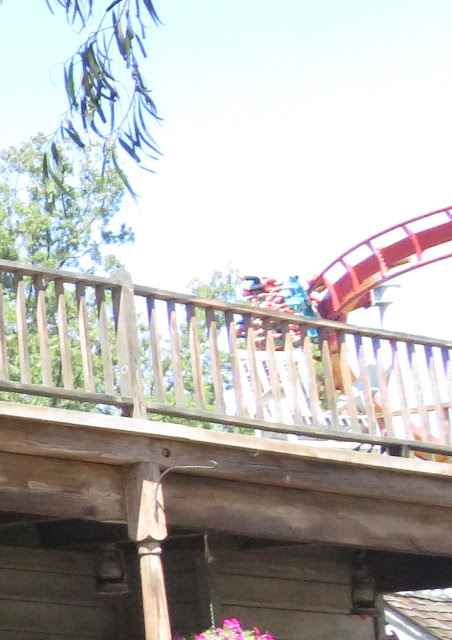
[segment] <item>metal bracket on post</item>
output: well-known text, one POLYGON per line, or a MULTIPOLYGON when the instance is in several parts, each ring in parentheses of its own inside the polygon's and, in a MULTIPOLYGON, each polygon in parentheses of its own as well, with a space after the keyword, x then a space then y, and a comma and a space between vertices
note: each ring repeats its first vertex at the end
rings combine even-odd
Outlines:
POLYGON ((140 354, 137 326, 137 318, 134 303, 134 289, 130 274, 123 270, 117 270, 112 278, 122 287, 114 293, 114 301, 117 347, 119 366, 121 396, 133 398, 133 406, 131 411, 127 411, 128 417, 141 418, 146 418, 146 410, 142 378, 140 354))

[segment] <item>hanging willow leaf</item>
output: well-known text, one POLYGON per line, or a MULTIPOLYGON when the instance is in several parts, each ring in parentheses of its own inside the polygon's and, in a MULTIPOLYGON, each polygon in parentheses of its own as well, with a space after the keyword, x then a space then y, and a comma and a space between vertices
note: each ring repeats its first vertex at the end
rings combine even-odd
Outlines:
POLYGON ((140 158, 139 157, 132 146, 130 146, 122 139, 124 138, 118 138, 118 142, 133 159, 138 163, 140 162, 140 158))
POLYGON ((54 182, 58 189, 59 146, 62 142, 69 141, 82 150, 95 138, 104 139, 104 168, 113 167, 131 194, 134 195, 128 180, 120 167, 115 145, 145 169, 145 160, 154 161, 160 154, 157 144, 150 132, 152 121, 159 119, 156 106, 145 78, 140 69, 140 63, 146 56, 146 36, 150 26, 161 24, 152 0, 105 0, 105 7, 100 23, 88 30, 93 18, 93 7, 102 8, 102 0, 44 0, 52 13, 58 8, 65 12, 68 23, 87 30, 89 34, 85 41, 64 65, 64 87, 68 102, 68 111, 62 116, 60 126, 52 139, 43 158, 43 175, 45 180, 54 182))
POLYGON ((78 134, 75 130, 68 127, 64 127, 64 132, 68 134, 71 139, 75 142, 78 147, 82 148, 82 149, 86 147, 86 146, 80 138, 78 134))

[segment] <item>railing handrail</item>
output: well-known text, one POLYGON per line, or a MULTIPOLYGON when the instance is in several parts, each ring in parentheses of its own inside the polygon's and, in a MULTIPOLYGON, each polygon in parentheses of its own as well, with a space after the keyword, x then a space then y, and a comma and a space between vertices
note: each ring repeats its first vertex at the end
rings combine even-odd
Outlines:
POLYGON ((95 286, 100 285, 113 289, 119 289, 121 285, 115 279, 106 277, 71 271, 60 269, 53 269, 41 266, 31 265, 23 263, 0 259, 0 272, 16 273, 20 272, 22 275, 31 276, 41 276, 47 280, 62 280, 68 283, 77 284, 83 284, 95 286))
POLYGON ((216 300, 139 285, 133 284, 135 295, 154 298, 160 300, 183 304, 192 304, 197 307, 208 309, 212 308, 219 311, 228 311, 238 315, 247 315, 257 318, 267 318, 280 322, 303 325, 309 328, 337 331, 352 334, 358 334, 366 337, 420 343, 429 346, 452 348, 452 341, 419 335, 380 329, 368 328, 341 322, 297 315, 292 315, 279 311, 250 306, 239 303, 233 303, 216 300))
MULTIPOLYGON (((216 310, 241 315, 248 315, 255 318, 267 318, 280 322, 297 324, 311 328, 344 332, 351 334, 358 334, 366 337, 419 343, 429 346, 452 348, 452 341, 415 334, 365 327, 317 318, 310 318, 298 315, 289 315, 279 311, 250 306, 240 303, 234 303, 195 296, 133 283, 134 294, 143 297, 153 297, 158 300, 171 301, 177 304, 192 304, 197 307, 216 310)), ((113 277, 99 276, 78 272, 51 268, 0 259, 0 272, 19 273, 29 276, 41 276, 47 280, 62 280, 68 283, 92 286, 100 285, 112 290, 117 290, 121 288, 120 282, 113 277)))

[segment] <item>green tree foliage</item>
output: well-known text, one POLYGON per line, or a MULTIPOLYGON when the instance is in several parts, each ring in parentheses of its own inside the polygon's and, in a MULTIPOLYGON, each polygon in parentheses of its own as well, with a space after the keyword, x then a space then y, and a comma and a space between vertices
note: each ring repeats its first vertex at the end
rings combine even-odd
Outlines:
POLYGON ((0 257, 53 268, 82 268, 85 272, 101 267, 110 269, 120 265, 114 255, 106 255, 102 249, 134 241, 132 229, 124 224, 114 227, 113 223, 124 196, 124 185, 112 167, 106 170, 102 176, 102 150, 99 145, 90 147, 83 153, 77 153, 62 145, 58 150, 58 168, 53 181, 43 175, 40 164, 40 155, 46 142, 45 136, 39 134, 20 146, 7 149, 0 153, 0 257))
POLYGON ((120 147, 138 164, 144 159, 155 158, 159 152, 149 129, 149 121, 157 118, 157 110, 141 68, 141 61, 147 56, 145 39, 150 26, 159 24, 158 16, 151 0, 45 0, 50 11, 61 10, 65 11, 69 27, 88 34, 87 38, 64 65, 64 84, 68 102, 68 110, 62 115, 60 125, 46 147, 41 158, 41 168, 47 178, 56 181, 59 171, 59 144, 69 142, 82 149, 90 145, 92 137, 103 140, 104 169, 109 166, 114 167, 124 184, 133 193, 126 175, 120 166, 117 151, 120 147))
POLYGON ((191 293, 196 296, 216 300, 221 300, 227 302, 239 302, 243 303, 238 292, 239 282, 239 270, 228 264, 223 271, 215 270, 207 281, 197 277, 193 278, 188 284, 188 288, 191 293))

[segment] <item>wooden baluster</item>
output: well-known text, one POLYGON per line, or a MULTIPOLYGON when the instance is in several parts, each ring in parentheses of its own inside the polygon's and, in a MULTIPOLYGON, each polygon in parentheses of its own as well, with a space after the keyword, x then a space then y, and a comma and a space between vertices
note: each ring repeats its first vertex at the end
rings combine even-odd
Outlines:
POLYGON ((303 347, 308 383, 308 392, 310 400, 310 404, 313 417, 314 426, 319 427, 322 425, 321 410, 318 389, 318 384, 315 370, 312 343, 311 339, 307 332, 306 328, 300 329, 302 337, 303 347))
POLYGON ((407 348, 408 358, 418 411, 417 412, 421 424, 422 438, 427 441, 430 440, 430 434, 431 436, 429 418, 423 395, 421 378, 419 372, 417 359, 418 359, 414 343, 407 343, 407 348))
POLYGON ((447 442, 449 445, 452 441, 451 427, 452 405, 452 363, 451 352, 449 348, 441 347, 441 353, 444 373, 447 387, 448 399, 448 417, 447 421, 448 425, 447 434, 447 442))
POLYGON ((197 319, 194 305, 190 303, 186 305, 187 319, 189 338, 189 342, 190 356, 196 404, 197 408, 205 410, 206 406, 201 356, 197 319))
POLYGON ((132 411, 124 409, 124 414, 135 418, 146 418, 147 412, 142 379, 140 346, 138 338, 137 321, 134 300, 134 289, 130 274, 123 270, 117 270, 112 278, 121 286, 113 291, 113 297, 116 328, 116 335, 120 380, 121 396, 132 398, 132 411))
POLYGON ((55 293, 57 304, 57 320, 60 354, 60 359, 62 371, 63 383, 64 388, 69 389, 74 389, 74 384, 70 343, 67 316, 67 313, 64 286, 62 280, 55 280, 55 293))
POLYGON ((276 363, 275 352, 274 331, 272 327, 272 322, 269 318, 265 318, 263 322, 263 326, 265 333, 268 371, 270 382, 271 397, 275 407, 275 413, 276 421, 281 423, 284 422, 282 409, 281 386, 281 382, 276 363))
POLYGON ((374 390, 372 389, 366 356, 365 349, 363 342, 363 337, 359 334, 355 334, 354 338, 357 355, 360 378, 362 389, 363 406, 368 420, 368 432, 374 434, 379 434, 379 430, 375 414, 375 406, 373 394, 374 390))
POLYGON ((25 288, 25 284, 23 280, 23 276, 18 271, 14 276, 14 280, 16 295, 16 310, 17 332, 20 364, 21 382, 31 384, 31 373, 29 347, 26 313, 25 288))
POLYGON ((7 350, 6 339, 6 332, 4 310, 3 299, 4 301, 4 292, 3 285, 0 281, 0 378, 4 380, 9 380, 9 366, 7 350))
POLYGON ((430 383, 438 428, 438 432, 441 442, 441 443, 448 444, 448 431, 442 405, 438 381, 438 377, 434 358, 433 349, 431 346, 426 345, 424 347, 427 364, 430 383))
POLYGON ((155 305, 155 298, 150 296, 146 298, 148 317, 148 324, 149 328, 152 366, 154 385, 154 393, 156 401, 161 403, 165 403, 165 396, 163 378, 163 371, 160 348, 160 337, 158 329, 157 313, 155 305))
POLYGON ((52 386, 51 360, 49 346, 49 340, 47 324, 47 313, 44 287, 42 277, 38 276, 34 276, 34 281, 36 301, 36 315, 38 334, 41 367, 42 383, 46 386, 52 386))
POLYGON ((98 317, 98 324, 100 345, 103 370, 104 387, 107 394, 115 395, 115 390, 113 366, 111 343, 110 333, 109 330, 106 304, 105 291, 104 287, 100 286, 96 286, 96 301, 98 317))
POLYGON ((392 361, 394 369, 394 373, 398 392, 398 398, 400 399, 401 407, 401 411, 404 427, 404 436, 407 440, 412 438, 411 427, 411 421, 408 406, 407 391, 404 382, 404 378, 401 367, 399 353, 399 347, 397 341, 391 340, 392 361))
POLYGON ((93 392, 95 391, 90 338, 89 333, 89 324, 87 312, 87 307, 85 291, 85 286, 81 283, 76 283, 76 293, 78 316, 78 323, 80 343, 80 348, 84 381, 84 389, 89 392, 93 392))
POLYGON ((218 347, 218 335, 217 324, 215 316, 215 312, 213 308, 209 307, 206 310, 206 314, 207 332, 209 344, 212 376, 215 398, 216 411, 221 414, 225 414, 226 410, 224 397, 223 384, 222 367, 220 355, 218 347))
POLYGON ((384 366, 382 352, 381 340, 378 338, 372 338, 372 342, 376 366, 380 397, 381 397, 381 412, 383 417, 385 433, 381 434, 393 437, 394 433, 392 414, 390 407, 387 377, 384 366))
POLYGON ((136 543, 140 567, 145 634, 145 640, 171 640, 171 632, 163 569, 161 557, 161 542, 167 535, 165 515, 164 513, 162 488, 159 482, 159 470, 156 465, 149 463, 140 463, 126 467, 125 472, 125 499, 129 537, 136 543))
POLYGON ((185 407, 186 405, 184 390, 184 386, 181 355, 180 351, 178 326, 175 303, 172 301, 167 301, 168 324, 169 328, 171 357, 173 378, 176 405, 180 407, 185 407))
POLYGON ((345 336, 342 332, 338 332, 339 362, 340 374, 344 393, 347 399, 347 411, 349 416, 351 429, 356 432, 361 432, 361 429, 358 418, 357 410, 353 393, 353 377, 349 362, 348 347, 346 341, 345 336))
POLYGON ((334 429, 338 429, 339 424, 337 406, 337 397, 335 384, 335 380, 329 343, 328 340, 328 334, 332 332, 321 330, 319 333, 319 340, 321 351, 322 365, 325 384, 325 389, 327 397, 328 406, 331 416, 331 425, 334 429))
POLYGON ((231 368, 233 387, 235 396, 236 414, 237 416, 246 417, 245 405, 243 399, 239 364, 237 352, 237 334, 236 323, 232 312, 226 311, 225 314, 226 325, 229 349, 229 359, 231 368))
POLYGON ((300 392, 301 394, 299 375, 294 358, 294 348, 288 322, 284 322, 282 326, 282 337, 284 341, 284 350, 287 360, 287 367, 290 390, 290 396, 291 406, 294 422, 295 425, 311 426, 311 416, 304 416, 302 410, 300 398, 300 392))
POLYGON ((259 421, 264 419, 263 407, 262 386, 259 379, 256 358, 256 352, 254 328, 252 322, 252 317, 247 314, 244 318, 244 326, 246 334, 247 349, 248 353, 250 382, 256 409, 256 417, 259 421))

